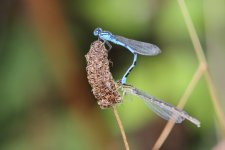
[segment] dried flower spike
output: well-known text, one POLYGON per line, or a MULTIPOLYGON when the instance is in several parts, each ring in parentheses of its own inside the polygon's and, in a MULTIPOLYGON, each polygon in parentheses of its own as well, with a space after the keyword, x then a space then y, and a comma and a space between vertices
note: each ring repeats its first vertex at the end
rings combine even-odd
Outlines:
POLYGON ((91 84, 93 94, 98 101, 98 103, 102 109, 108 108, 113 106, 118 103, 121 103, 122 99, 120 94, 117 90, 117 85, 113 78, 109 68, 108 51, 105 47, 103 42, 102 42, 98 40, 98 41, 93 42, 88 53, 85 56, 85 57, 87 61, 87 66, 86 68, 87 72, 87 76, 90 86, 91 84))

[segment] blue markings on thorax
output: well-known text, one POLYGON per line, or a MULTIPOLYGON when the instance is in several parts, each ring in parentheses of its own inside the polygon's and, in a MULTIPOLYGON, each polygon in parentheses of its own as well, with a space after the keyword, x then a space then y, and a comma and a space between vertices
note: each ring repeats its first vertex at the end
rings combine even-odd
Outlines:
POLYGON ((130 66, 122 78, 122 84, 126 84, 126 81, 128 76, 134 67, 135 67, 137 59, 137 53, 134 51, 136 50, 134 50, 123 42, 122 42, 116 38, 117 37, 110 32, 106 31, 104 31, 100 28, 96 28, 94 32, 94 35, 99 37, 102 40, 107 43, 109 41, 115 44, 122 46, 126 48, 131 52, 132 52, 134 56, 132 65, 130 66))

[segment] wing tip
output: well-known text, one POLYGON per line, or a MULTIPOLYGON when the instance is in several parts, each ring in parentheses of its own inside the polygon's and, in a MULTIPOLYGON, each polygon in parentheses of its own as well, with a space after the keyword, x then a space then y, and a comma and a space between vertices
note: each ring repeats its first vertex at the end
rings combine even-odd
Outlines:
POLYGON ((162 52, 158 46, 154 45, 154 54, 152 55, 158 55, 162 52))

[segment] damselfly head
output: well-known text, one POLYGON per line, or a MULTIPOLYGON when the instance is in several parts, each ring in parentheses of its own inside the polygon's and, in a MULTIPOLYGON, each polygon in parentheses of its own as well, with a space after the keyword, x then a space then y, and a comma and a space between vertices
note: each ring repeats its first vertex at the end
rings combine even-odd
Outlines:
POLYGON ((96 37, 97 36, 102 32, 102 29, 100 28, 96 28, 93 33, 96 37))

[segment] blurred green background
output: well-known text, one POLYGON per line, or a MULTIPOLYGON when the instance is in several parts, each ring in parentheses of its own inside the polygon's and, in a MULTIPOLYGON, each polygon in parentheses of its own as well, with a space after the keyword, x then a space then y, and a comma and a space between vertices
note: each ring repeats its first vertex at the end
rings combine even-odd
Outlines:
MULTIPOLYGON (((122 138, 114 116, 111 110, 101 110, 97 104, 87 80, 85 71, 86 63, 84 55, 89 51, 90 44, 98 38, 93 36, 93 30, 98 27, 129 38, 156 44, 163 51, 160 55, 153 57, 139 56, 137 64, 128 79, 128 83, 146 92, 170 103, 176 105, 187 87, 198 66, 198 61, 177 1, 137 0, 95 0, 91 1, 85 0, 70 0, 64 1, 46 0, 19 0, 1 0, 0 5, 0 94, 1 101, 0 106, 0 149, 5 150, 107 150, 124 149, 122 138)), ((224 0, 198 0, 200 1, 190 0, 186 3, 206 55, 211 73, 223 108, 225 108, 224 98, 225 74, 224 64, 225 60, 225 33, 225 4, 224 0)), ((201 129, 187 121, 175 126, 162 148, 176 150, 185 149, 202 150, 214 148, 222 138, 221 132, 219 127, 207 85, 203 77, 195 89, 184 108, 187 112, 201 121, 201 129)), ((117 107, 126 132, 131 149, 145 150, 151 149, 159 136, 166 122, 154 114, 141 100, 131 96, 125 96, 124 103, 117 107)), ((115 79, 120 79, 133 60, 131 53, 124 48, 114 45, 109 54, 109 58, 113 63, 111 70, 115 79)))

